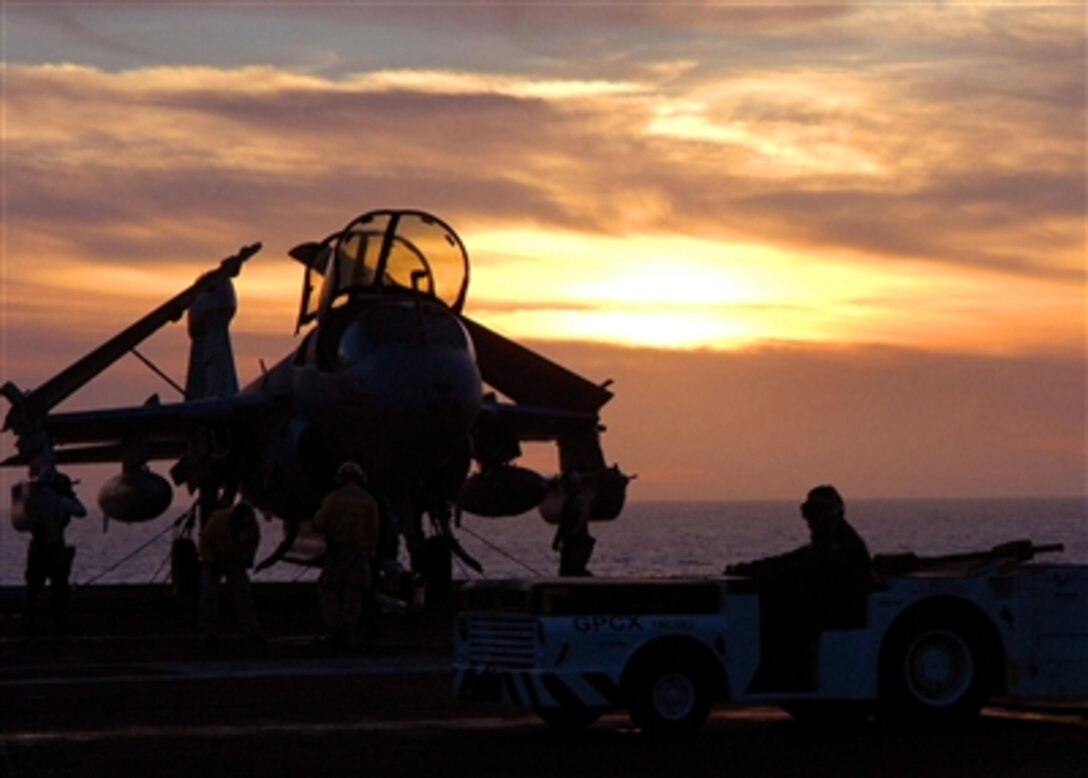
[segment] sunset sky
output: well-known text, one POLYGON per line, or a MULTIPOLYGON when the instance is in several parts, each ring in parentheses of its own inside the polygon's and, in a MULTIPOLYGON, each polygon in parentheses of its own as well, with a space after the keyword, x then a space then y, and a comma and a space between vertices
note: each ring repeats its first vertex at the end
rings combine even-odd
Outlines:
MULTIPOLYGON (((295 243, 323 238, 366 210, 393 207, 430 209, 458 230, 473 260, 468 315, 599 382, 613 378, 616 397, 604 410, 606 457, 636 474, 631 499, 751 499, 801 496, 814 483, 833 482, 849 497, 1086 495, 1085 5, 1070 3, 612 4, 590 3, 190 3, 6 3, 3 21, 3 231, 1 379, 32 388, 248 242, 265 243, 237 281, 241 310, 234 324, 239 371, 246 380, 290 350, 302 269, 285 255, 295 243)), ((151 392, 173 393, 135 360, 127 360, 71 400, 68 408, 141 403, 151 392)), ((143 349, 176 378, 184 375, 185 328, 174 325, 143 349)))

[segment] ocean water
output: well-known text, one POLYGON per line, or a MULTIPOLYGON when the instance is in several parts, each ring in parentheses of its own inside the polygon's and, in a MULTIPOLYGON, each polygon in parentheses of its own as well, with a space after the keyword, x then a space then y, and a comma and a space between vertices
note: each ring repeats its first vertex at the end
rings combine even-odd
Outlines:
MULTIPOLYGON (((807 542, 807 530, 799 515, 798 501, 763 501, 755 502, 633 502, 617 520, 590 525, 598 544, 589 568, 597 575, 714 576, 728 563, 789 550, 807 542)), ((984 550, 1008 540, 1030 539, 1039 544, 1063 543, 1065 552, 1043 556, 1044 561, 1088 564, 1088 500, 1081 498, 977 500, 850 500, 846 517, 863 536, 873 554, 907 551, 932 555, 984 550)), ((166 580, 173 513, 143 525, 110 524, 106 533, 94 508, 90 517, 73 521, 67 537, 78 548, 72 576, 73 583, 141 583, 166 580)), ((555 574, 559 555, 550 549, 554 529, 534 513, 506 519, 488 519, 467 515, 455 533, 465 550, 484 565, 483 577, 455 563, 455 578, 531 577, 555 574)), ((21 584, 28 537, 13 530, 5 513, 0 524, 0 585, 21 584)), ((256 580, 313 580, 317 572, 283 564, 257 575, 256 580)), ((262 556, 280 540, 280 524, 262 523, 262 556)))

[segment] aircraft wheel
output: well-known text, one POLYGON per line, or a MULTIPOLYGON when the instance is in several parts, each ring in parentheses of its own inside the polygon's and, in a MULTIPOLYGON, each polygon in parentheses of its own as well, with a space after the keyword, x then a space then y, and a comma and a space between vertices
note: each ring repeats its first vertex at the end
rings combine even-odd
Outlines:
POLYGON ((904 723, 925 724, 962 722, 977 715, 992 689, 990 668, 992 660, 985 650, 985 643, 969 619, 953 618, 948 615, 936 615, 929 617, 915 618, 893 629, 882 661, 880 703, 883 717, 904 723))
POLYGON ((604 711, 594 708, 566 706, 567 707, 535 707, 534 712, 549 726, 558 731, 569 733, 581 731, 589 727, 601 717, 604 711))
POLYGON ((694 733, 702 727, 708 715, 712 703, 707 675, 701 663, 689 657, 662 657, 648 660, 632 674, 627 693, 631 718, 638 727, 650 735, 678 735, 694 733))

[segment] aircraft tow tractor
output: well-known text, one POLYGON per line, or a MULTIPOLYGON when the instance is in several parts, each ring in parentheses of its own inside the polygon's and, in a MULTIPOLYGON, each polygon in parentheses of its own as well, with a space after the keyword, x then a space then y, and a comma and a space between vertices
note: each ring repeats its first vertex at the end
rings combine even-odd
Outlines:
POLYGON ((562 729, 586 728, 605 712, 625 708, 644 733, 675 734, 699 730, 715 702, 779 705, 796 717, 876 717, 899 724, 949 724, 974 717, 992 697, 1026 700, 1088 698, 1088 566, 1029 563, 1037 553, 1062 549, 1018 540, 984 552, 928 558, 905 554, 874 558, 881 584, 868 596, 864 624, 823 631, 808 649, 806 682, 786 685, 767 671, 768 656, 761 645, 761 598, 751 579, 739 577, 707 579, 568 579, 469 583, 463 591, 463 608, 454 625, 455 694, 460 698, 500 701, 533 708, 545 722, 562 729))

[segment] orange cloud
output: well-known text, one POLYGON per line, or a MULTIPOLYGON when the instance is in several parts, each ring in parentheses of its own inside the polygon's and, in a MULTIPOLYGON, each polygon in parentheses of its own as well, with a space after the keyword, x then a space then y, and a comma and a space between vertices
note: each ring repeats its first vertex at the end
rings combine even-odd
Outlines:
MULTIPOLYGON (((434 210, 457 227, 474 259, 470 314, 595 379, 616 378, 616 399, 605 408, 609 454, 644 477, 631 489, 636 498, 786 496, 816 480, 837 480, 854 495, 1083 492, 1084 454, 1084 55, 1083 8, 997 5, 604 6, 439 8, 348 7, 268 8, 263 22, 284 46, 232 35, 242 15, 199 2, 195 9, 142 10, 136 37, 126 11, 93 6, 8 9, 4 142, 3 377, 31 387, 246 243, 266 243, 237 281, 236 355, 244 377, 290 350, 301 268, 284 255, 298 241, 320 239, 372 207, 411 206, 434 210), (209 36, 190 46, 195 19, 209 36)), ((84 404, 140 402, 160 383, 128 360, 89 389, 84 404)), ((184 328, 175 325, 146 346, 175 377, 184 371, 184 328)))

